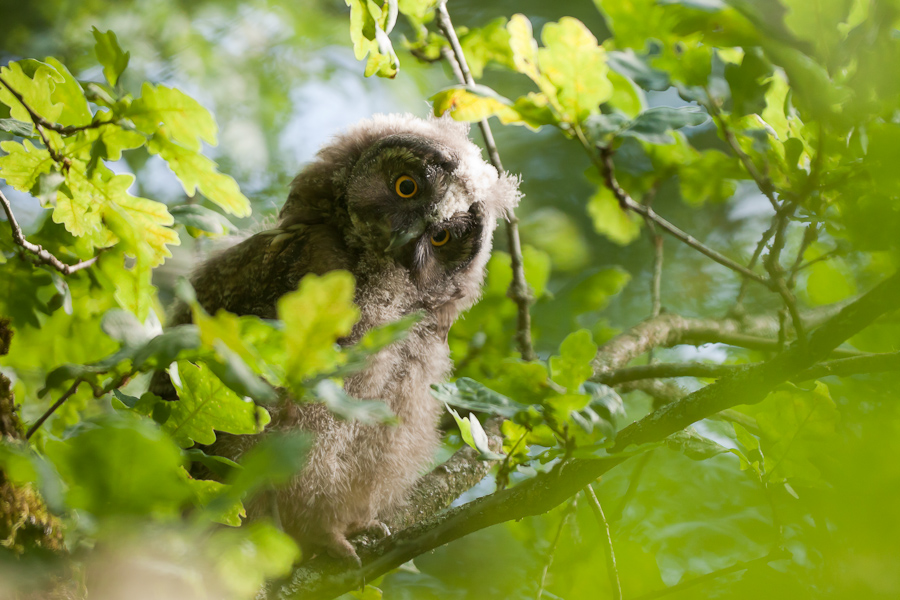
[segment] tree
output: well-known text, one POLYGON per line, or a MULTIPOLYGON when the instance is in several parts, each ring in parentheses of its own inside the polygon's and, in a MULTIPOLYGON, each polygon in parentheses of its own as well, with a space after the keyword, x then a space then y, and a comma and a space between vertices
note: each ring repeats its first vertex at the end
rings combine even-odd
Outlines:
MULTIPOLYGON (((0 163, 6 226, 0 227, 2 343, 0 479, 0 535, 10 554, 0 565, 14 589, 39 588, 48 574, 75 595, 87 581, 93 595, 116 597, 135 584, 150 594, 251 598, 265 581, 269 597, 626 597, 894 597, 899 586, 892 498, 899 486, 890 450, 896 445, 900 220, 896 163, 900 4, 886 0, 748 3, 732 1, 596 1, 596 14, 562 2, 551 19, 538 7, 487 6, 417 0, 350 2, 348 16, 323 3, 310 7, 327 40, 350 19, 350 40, 368 75, 398 80, 410 69, 431 89, 434 112, 477 124, 487 154, 497 167, 524 164, 525 217, 509 219, 504 247, 491 260, 483 298, 449 334, 457 371, 433 395, 452 409, 445 446, 449 461, 421 479, 408 509, 392 517, 394 534, 381 541, 359 538, 362 571, 319 557, 300 563, 296 544, 270 523, 241 524, 242 499, 283 482, 301 466, 306 437, 272 438, 236 465, 193 447, 213 440, 216 431, 254 434, 269 418, 253 401, 270 400, 281 387, 301 401, 322 402, 346 418, 387 419, 383 405, 342 397, 333 381, 347 365, 404 334, 405 322, 371 333, 358 348, 337 352, 333 344, 353 321, 352 282, 339 273, 308 279, 281 301, 320 323, 313 336, 302 323, 203 313, 188 288, 164 277, 174 247, 231 232, 253 205, 241 188, 274 195, 279 176, 255 183, 227 153, 206 157, 218 134, 212 114, 191 96, 133 64, 127 36, 94 28, 94 65, 70 47, 58 49, 58 58, 11 60, 0 71, 0 101, 5 107, 0 163), (167 404, 146 391, 149 372, 173 364, 180 374, 179 402, 167 404), (164 160, 184 194, 168 204, 154 200, 149 166, 164 160), (174 293, 193 306, 195 324, 161 331, 162 303, 174 293), (183 466, 200 460, 225 482, 194 481, 183 466), (17 220, 27 202, 49 215, 23 231, 17 220), (480 26, 454 28, 456 9, 480 26)), ((260 53, 258 87, 275 107, 291 96, 278 77, 298 66, 263 67, 277 55, 260 53)), ((226 14, 293 15, 298 7, 275 3, 207 5, 226 14)), ((31 28, 53 29, 47 12, 11 28, 8 54, 25 49, 31 28)), ((214 30, 209 14, 172 3, 165 9, 214 30)), ((94 17, 60 9, 61 18, 80 23, 94 17)), ((261 121, 277 129, 288 125, 263 111, 261 121)), ((221 58, 210 52, 205 67, 220 72, 221 58)))

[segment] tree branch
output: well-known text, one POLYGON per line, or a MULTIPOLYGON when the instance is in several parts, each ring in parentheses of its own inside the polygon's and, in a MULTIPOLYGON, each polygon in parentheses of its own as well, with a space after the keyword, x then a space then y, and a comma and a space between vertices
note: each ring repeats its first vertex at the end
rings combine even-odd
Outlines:
MULTIPOLYGON (((518 220, 511 208, 507 215, 507 242, 511 257, 513 278, 507 295, 517 304, 517 331, 516 336, 519 350, 523 359, 531 361, 537 358, 533 348, 529 307, 533 299, 525 277, 520 238, 518 230, 518 220)), ((450 44, 454 61, 450 62, 459 83, 466 85, 474 85, 475 81, 470 72, 463 52, 446 7, 446 0, 441 0, 436 7, 437 21, 442 32, 450 44)), ((490 160, 499 173, 503 173, 503 168, 489 123, 484 118, 479 125, 490 160)))
POLYGON ((896 306, 896 298, 900 293, 900 271, 849 305, 810 334, 807 343, 795 343, 781 354, 766 362, 718 380, 677 402, 664 406, 618 433, 613 451, 619 451, 633 444, 640 444, 661 439, 697 421, 727 408, 740 404, 752 404, 760 401, 776 386, 824 359, 841 343, 871 323, 879 316, 896 306))
POLYGON ((626 191, 620 186, 615 178, 612 157, 613 152, 611 148, 606 146, 600 148, 600 154, 599 159, 582 134, 581 137, 582 144, 589 153, 598 169, 603 176, 605 184, 613 193, 623 210, 629 210, 638 214, 655 224, 677 239, 715 261, 749 279, 759 283, 769 288, 773 288, 773 283, 764 277, 708 247, 692 236, 661 217, 651 208, 634 201, 626 191))
MULTIPOLYGON (((613 386, 623 383, 649 379, 683 377, 718 378, 731 375, 758 366, 763 363, 753 363, 736 365, 690 362, 688 363, 660 363, 623 368, 596 378, 598 382, 613 386)), ((827 361, 800 372, 790 379, 797 381, 806 381, 828 376, 838 376, 842 377, 858 374, 895 371, 900 371, 900 352, 864 355, 827 361)))
POLYGON ((98 260, 97 256, 87 260, 79 262, 73 265, 69 265, 63 262, 41 246, 30 242, 25 237, 21 228, 12 212, 11 203, 0 190, 0 200, 10 226, 13 241, 26 251, 34 255, 40 264, 45 264, 51 266, 65 275, 69 275, 77 271, 90 267, 98 260))

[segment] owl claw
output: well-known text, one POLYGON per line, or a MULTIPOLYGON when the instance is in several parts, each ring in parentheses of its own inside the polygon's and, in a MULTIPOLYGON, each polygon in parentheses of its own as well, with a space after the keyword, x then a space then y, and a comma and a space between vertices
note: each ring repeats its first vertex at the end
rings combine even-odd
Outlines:
POLYGON ((357 568, 361 568, 361 561, 353 546, 342 534, 334 538, 326 548, 328 554, 333 557, 356 566, 357 568))
POLYGON ((361 528, 361 529, 357 532, 379 540, 391 535, 391 532, 388 526, 384 523, 378 520, 372 520, 361 528))

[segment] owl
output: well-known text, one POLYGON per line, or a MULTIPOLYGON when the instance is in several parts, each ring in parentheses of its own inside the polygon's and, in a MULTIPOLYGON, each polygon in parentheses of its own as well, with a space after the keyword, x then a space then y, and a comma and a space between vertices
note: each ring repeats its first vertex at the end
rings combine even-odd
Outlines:
MULTIPOLYGON (((408 115, 378 115, 351 128, 324 147, 294 181, 274 229, 260 232, 208 259, 191 278, 199 302, 210 314, 222 308, 236 314, 275 318, 278 297, 296 289, 303 275, 344 269, 356 276, 355 300, 361 317, 342 344, 353 345, 369 330, 419 310, 425 315, 404 338, 369 357, 363 369, 345 379, 344 388, 353 398, 384 400, 396 416, 398 424, 366 424, 336 419, 323 405, 285 402, 269 408, 273 418, 266 431, 306 430, 315 436, 305 467, 288 486, 273 493, 283 529, 298 540, 306 553, 322 552, 359 561, 349 537, 358 532, 383 528, 379 519, 401 504, 423 468, 430 462, 439 437, 436 424, 441 410, 429 387, 446 376, 451 367, 446 336, 457 315, 478 300, 496 223, 519 202, 518 179, 486 163, 478 147, 468 139, 468 126, 445 118, 424 120, 408 115)), ((235 460, 254 443, 256 436, 221 435, 211 451, 235 460)), ((250 518, 272 511, 271 499, 247 506, 250 518)), ((190 322, 189 309, 181 306, 174 315, 174 324, 190 322)))

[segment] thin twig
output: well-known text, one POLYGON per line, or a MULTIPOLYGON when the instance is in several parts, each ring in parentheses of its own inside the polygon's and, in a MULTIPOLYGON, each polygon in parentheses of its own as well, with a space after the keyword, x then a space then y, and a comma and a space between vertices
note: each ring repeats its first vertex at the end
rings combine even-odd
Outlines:
POLYGON ((562 517, 549 550, 547 556, 542 572, 537 592, 535 596, 536 600, 541 600, 543 594, 548 573, 553 561, 554 555, 564 528, 572 514, 574 513, 577 506, 577 495, 572 497, 570 504, 566 509, 562 517))
POLYGON ((789 558, 793 555, 783 548, 778 548, 767 555, 763 557, 748 561, 743 561, 722 569, 717 570, 695 578, 660 590, 639 596, 632 600, 651 600, 665 596, 694 586, 731 573, 748 569, 758 565, 763 565, 775 560, 779 560, 789 558))
POLYGON ((41 246, 28 241, 25 237, 20 226, 12 213, 11 203, 0 190, 0 200, 10 226, 13 241, 18 245, 28 252, 32 253, 40 263, 51 266, 65 275, 69 275, 80 270, 90 267, 98 260, 98 255, 92 258, 72 265, 68 265, 41 246))
POLYGON ((643 473, 653 454, 652 450, 642 454, 638 459, 634 468, 631 473, 628 486, 618 505, 615 507, 608 520, 611 522, 617 522, 621 517, 625 508, 637 492, 640 482, 643 473))
POLYGON ((797 275, 800 270, 804 255, 807 248, 818 238, 818 227, 816 223, 812 223, 807 226, 805 231, 799 248, 794 261, 789 271, 789 276, 787 282, 788 288, 793 289, 795 285, 797 275))
MULTIPOLYGON (((525 277, 520 238, 518 230, 518 220, 511 208, 507 215, 507 240, 511 258, 513 276, 508 295, 516 304, 518 309, 516 334, 519 350, 523 359, 530 361, 536 359, 531 336, 531 319, 529 309, 533 299, 525 277)), ((463 52, 446 7, 446 0, 441 0, 436 7, 436 13, 439 26, 450 44, 456 67, 454 71, 460 83, 466 85, 474 85, 475 81, 470 72, 463 52)), ((486 119, 478 122, 490 160, 499 173, 503 173, 503 167, 490 127, 486 119)))
POLYGON ((708 247, 692 236, 683 231, 657 214, 650 208, 634 201, 630 196, 618 183, 615 177, 612 159, 612 149, 606 146, 600 148, 600 154, 599 159, 582 133, 579 138, 604 178, 605 184, 613 193, 623 210, 630 210, 653 222, 675 238, 722 265, 740 274, 769 288, 773 288, 773 283, 761 275, 726 257, 720 253, 708 247))
POLYGON ((616 564, 616 559, 609 526, 599 501, 591 485, 590 484, 584 487, 584 492, 601 529, 601 538, 605 546, 607 567, 608 575, 612 589, 614 600, 622 600, 621 584, 616 564))
POLYGON ((45 411, 26 432, 26 440, 30 439, 33 435, 49 417, 67 401, 70 397, 76 393, 78 387, 84 380, 78 377, 66 392, 63 393, 58 400, 45 411))
POLYGON ((776 211, 780 209, 779 204, 775 197, 775 187, 770 178, 762 173, 757 167, 749 155, 744 152, 734 133, 724 120, 717 103, 706 89, 707 100, 706 107, 721 130, 725 139, 748 173, 776 211))
MULTIPOLYGON (((775 232, 774 222, 763 234, 758 243, 750 260, 747 265, 747 269, 753 269, 759 259, 764 248, 775 232)), ((729 312, 730 315, 738 316, 743 314, 743 302, 747 292, 749 279, 742 280, 739 292, 734 305, 729 312)))
POLYGON ((786 242, 786 231, 795 208, 795 203, 787 203, 782 209, 777 212, 774 220, 775 232, 770 250, 764 262, 765 267, 770 276, 770 281, 774 284, 773 289, 781 296, 785 306, 790 314, 797 338, 801 343, 805 343, 806 335, 795 297, 784 276, 785 272, 780 262, 780 257, 786 242))
MULTIPOLYGON (((95 121, 87 125, 79 126, 66 126, 51 122, 42 116, 34 110, 24 101, 24 97, 20 94, 4 79, 0 76, 0 81, 22 106, 28 112, 33 123, 40 132, 41 128, 51 130, 64 136, 72 135, 78 132, 101 127, 101 126, 113 124, 113 121, 95 121)), ((53 151, 48 145, 45 138, 44 143, 48 146, 48 150, 53 151)))
MULTIPOLYGON (((650 233, 650 239, 654 249, 654 258, 650 292, 651 292, 651 318, 659 315, 661 310, 661 288, 662 272, 664 256, 664 239, 662 235, 658 233, 655 223, 651 219, 644 217, 650 233)), ((646 207, 650 208, 661 184, 661 179, 657 179, 648 192, 644 195, 643 203, 646 207)))

